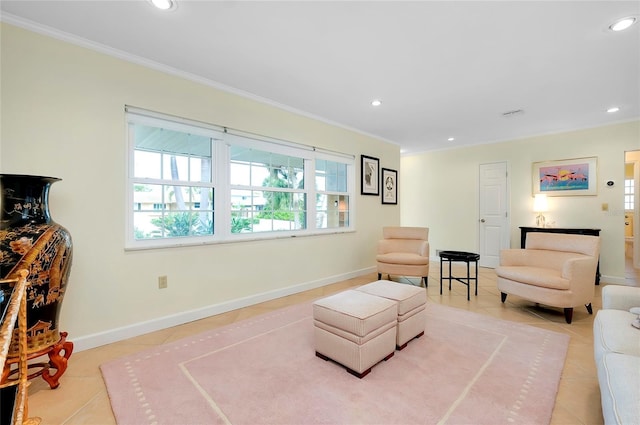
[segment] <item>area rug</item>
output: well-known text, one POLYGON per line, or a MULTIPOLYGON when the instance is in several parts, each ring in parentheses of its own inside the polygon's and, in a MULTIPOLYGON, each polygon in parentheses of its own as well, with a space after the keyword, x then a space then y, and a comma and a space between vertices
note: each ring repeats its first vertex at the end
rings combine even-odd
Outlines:
POLYGON ((569 339, 566 335, 436 304, 428 304, 424 337, 412 340, 404 350, 396 352, 392 358, 373 367, 371 373, 362 379, 355 378, 340 365, 315 357, 311 303, 305 303, 273 312, 103 364, 101 368, 116 420, 121 425, 166 424, 177 425, 198 424, 273 425, 355 424, 546 424, 550 422, 569 339))

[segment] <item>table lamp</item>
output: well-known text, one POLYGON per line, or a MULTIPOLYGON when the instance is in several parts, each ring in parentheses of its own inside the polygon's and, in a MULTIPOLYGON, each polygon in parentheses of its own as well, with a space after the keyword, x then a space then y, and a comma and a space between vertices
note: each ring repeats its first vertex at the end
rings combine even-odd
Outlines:
POLYGON ((534 200, 533 211, 539 214, 536 217, 536 226, 544 228, 545 226, 545 218, 543 212, 548 212, 547 196, 544 194, 536 194, 534 200))

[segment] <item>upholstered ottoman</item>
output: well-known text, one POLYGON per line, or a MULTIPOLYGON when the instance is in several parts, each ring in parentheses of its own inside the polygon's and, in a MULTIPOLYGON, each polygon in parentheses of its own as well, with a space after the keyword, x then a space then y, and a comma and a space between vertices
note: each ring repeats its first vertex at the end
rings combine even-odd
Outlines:
POLYGON ((422 288, 406 284, 397 283, 386 280, 381 280, 356 288, 357 292, 358 291, 381 297, 397 302, 397 337, 396 345, 399 351, 405 348, 409 341, 423 335, 425 330, 426 312, 426 290, 422 288))
POLYGON ((383 360, 387 360, 393 356, 396 342, 397 307, 396 302, 360 291, 348 290, 313 302, 314 331, 316 356, 326 360, 332 360, 346 367, 349 372, 360 378, 368 374, 373 366, 383 360))

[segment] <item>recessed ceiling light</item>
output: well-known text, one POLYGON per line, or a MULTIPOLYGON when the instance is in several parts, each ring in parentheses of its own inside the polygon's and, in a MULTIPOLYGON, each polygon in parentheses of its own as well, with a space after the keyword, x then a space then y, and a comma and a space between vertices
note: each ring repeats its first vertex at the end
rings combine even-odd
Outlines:
POLYGON ((450 137, 446 140, 450 141, 454 141, 456 139, 454 137, 450 137))
POLYGON ((637 18, 635 17, 626 17, 618 20, 613 23, 609 26, 609 29, 613 31, 622 31, 628 28, 634 24, 637 20, 637 18))
POLYGON ((381 100, 377 99, 375 99, 371 101, 371 105, 374 106, 380 106, 382 104, 381 100))
POLYGON ((149 2, 157 8, 163 10, 171 10, 176 8, 177 6, 176 2, 173 0, 149 0, 149 2))
POLYGON ((619 111, 621 109, 618 107, 612 107, 606 110, 608 111, 606 112, 610 113, 614 113, 619 111))

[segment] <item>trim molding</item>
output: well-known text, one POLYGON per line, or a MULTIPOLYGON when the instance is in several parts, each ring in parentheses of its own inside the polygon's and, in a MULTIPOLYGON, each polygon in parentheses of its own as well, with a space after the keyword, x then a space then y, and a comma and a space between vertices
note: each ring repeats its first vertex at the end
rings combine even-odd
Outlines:
POLYGON ((398 146, 398 143, 328 119, 313 114, 237 88, 203 77, 171 67, 139 56, 59 30, 9 13, 1 13, 0 21, 27 30, 85 48, 151 69, 207 86, 280 109, 298 115, 302 116, 388 143, 398 146))
POLYGON ((105 331, 84 336, 73 338, 74 351, 78 352, 164 329, 245 307, 328 285, 334 283, 375 272, 376 268, 375 266, 346 273, 332 276, 279 289, 204 307, 174 314, 105 331))

